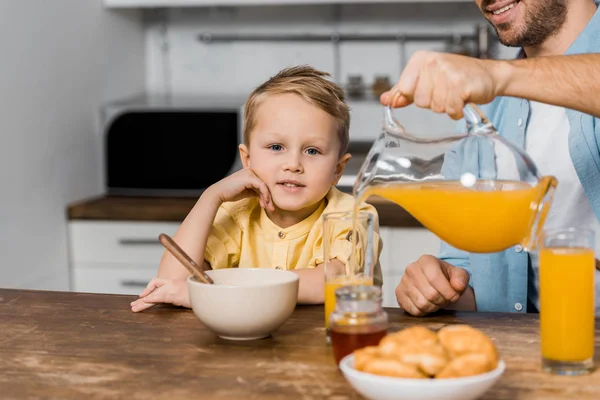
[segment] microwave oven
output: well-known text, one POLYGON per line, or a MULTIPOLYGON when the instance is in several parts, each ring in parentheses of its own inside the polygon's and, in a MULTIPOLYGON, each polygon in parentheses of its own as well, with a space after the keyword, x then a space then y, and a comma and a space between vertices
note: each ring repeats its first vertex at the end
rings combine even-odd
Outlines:
POLYGON ((108 195, 159 196, 198 196, 209 186, 241 168, 238 148, 241 138, 244 99, 235 97, 219 97, 213 96, 178 99, 143 96, 136 98, 107 104, 103 109, 103 143, 105 167, 105 188, 108 195))

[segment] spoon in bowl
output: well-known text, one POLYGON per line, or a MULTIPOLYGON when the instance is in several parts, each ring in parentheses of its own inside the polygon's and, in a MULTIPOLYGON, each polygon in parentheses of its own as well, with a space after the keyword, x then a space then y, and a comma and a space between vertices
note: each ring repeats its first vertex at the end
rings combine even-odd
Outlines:
POLYGON ((214 281, 188 256, 173 240, 169 235, 162 233, 159 236, 159 240, 162 245, 185 267, 198 281, 207 284, 214 284, 214 281))

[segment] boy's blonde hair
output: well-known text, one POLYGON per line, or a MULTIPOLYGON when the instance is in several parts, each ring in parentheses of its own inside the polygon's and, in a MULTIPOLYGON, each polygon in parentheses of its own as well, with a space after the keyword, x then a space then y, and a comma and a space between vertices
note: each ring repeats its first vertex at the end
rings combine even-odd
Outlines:
POLYGON ((244 113, 243 143, 249 147, 250 134, 256 124, 255 117, 258 108, 265 96, 289 93, 293 93, 298 95, 310 104, 326 112, 336 120, 338 127, 338 136, 341 145, 339 155, 343 155, 347 152, 349 141, 349 128, 350 118, 349 107, 345 102, 343 89, 329 79, 331 75, 307 65, 302 65, 284 69, 253 90, 246 101, 244 113))

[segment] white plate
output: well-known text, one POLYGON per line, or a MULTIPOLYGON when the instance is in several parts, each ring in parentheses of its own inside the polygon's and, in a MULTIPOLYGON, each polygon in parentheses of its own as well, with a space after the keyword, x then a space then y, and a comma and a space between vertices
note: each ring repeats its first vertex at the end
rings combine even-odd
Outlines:
POLYGON ((354 368, 354 355, 350 354, 342 359, 339 366, 345 378, 355 390, 368 399, 375 400, 472 400, 479 397, 492 387, 505 370, 505 362, 500 360, 496 369, 486 373, 468 377, 444 379, 418 379, 385 377, 359 371, 354 368))

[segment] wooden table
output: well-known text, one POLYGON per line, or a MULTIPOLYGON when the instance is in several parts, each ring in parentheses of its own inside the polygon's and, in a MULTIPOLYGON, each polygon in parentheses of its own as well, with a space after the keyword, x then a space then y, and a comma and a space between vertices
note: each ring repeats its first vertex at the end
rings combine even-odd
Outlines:
MULTIPOLYGON (((129 311, 130 296, 13 290, 0 289, 0 398, 5 399, 267 399, 360 399, 337 369, 328 346, 324 344, 323 308, 319 306, 298 306, 291 319, 270 338, 257 341, 233 342, 220 339, 203 327, 190 310, 167 306, 159 306, 137 315, 129 311)), ((483 330, 496 341, 501 355, 507 361, 507 369, 501 379, 483 399, 600 399, 600 371, 581 377, 561 377, 540 372, 538 316, 523 314, 464 313, 447 312, 420 319, 407 316, 397 309, 388 309, 393 331, 419 322, 436 329, 446 324, 468 323, 483 330)), ((598 344, 595 353, 600 355, 598 344)))

